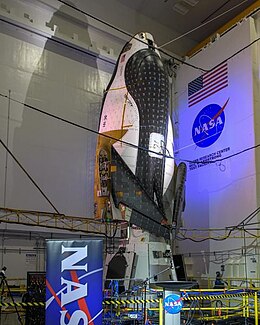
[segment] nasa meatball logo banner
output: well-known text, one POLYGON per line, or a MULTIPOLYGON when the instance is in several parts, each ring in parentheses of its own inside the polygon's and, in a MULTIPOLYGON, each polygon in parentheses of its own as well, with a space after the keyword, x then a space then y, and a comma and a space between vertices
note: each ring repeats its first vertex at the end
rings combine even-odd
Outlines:
POLYGON ((225 124, 225 115, 224 110, 229 100, 229 98, 222 107, 217 104, 210 104, 204 107, 199 113, 196 117, 192 127, 192 137, 195 144, 201 148, 205 148, 210 146, 217 141, 221 134, 224 128, 225 124))
POLYGON ((61 241, 51 240, 47 241, 47 263, 46 286, 46 325, 51 325, 55 324, 64 325, 102 325, 102 302, 103 298, 102 291, 103 261, 103 241, 98 239, 92 240, 77 240, 61 241))
POLYGON ((183 306, 183 302, 181 296, 176 294, 173 294, 166 296, 163 302, 163 305, 166 312, 170 314, 177 314, 182 310, 183 306))
MULTIPOLYGON (((187 114, 187 121, 190 120, 190 136, 186 133, 182 138, 187 144, 182 148, 192 148, 189 154, 188 160, 193 160, 188 163, 188 167, 190 171, 209 166, 210 162, 227 156, 231 150, 227 135, 232 127, 231 125, 232 121, 231 115, 234 107, 234 98, 231 99, 230 92, 231 87, 230 82, 230 66, 228 60, 216 66, 213 70, 195 78, 187 84, 188 91, 186 104, 187 114)), ((220 168, 225 168, 220 164, 215 164, 220 168)))

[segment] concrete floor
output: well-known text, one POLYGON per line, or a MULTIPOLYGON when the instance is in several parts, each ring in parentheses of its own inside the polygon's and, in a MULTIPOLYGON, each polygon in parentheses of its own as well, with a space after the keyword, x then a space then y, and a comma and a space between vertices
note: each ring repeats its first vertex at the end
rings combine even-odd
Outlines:
MULTIPOLYGON (((1 315, 0 321, 0 325, 21 325, 21 323, 18 318, 17 314, 15 312, 13 313, 8 313, 2 312, 1 315)), ((25 314, 22 314, 20 313, 21 320, 23 325, 25 325, 25 314)))

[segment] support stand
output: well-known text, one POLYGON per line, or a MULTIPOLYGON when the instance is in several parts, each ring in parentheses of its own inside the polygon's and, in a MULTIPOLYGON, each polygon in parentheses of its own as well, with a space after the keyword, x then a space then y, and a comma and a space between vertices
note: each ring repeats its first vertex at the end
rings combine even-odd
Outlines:
MULTIPOLYGON (((0 283, 1 296, 0 300, 1 304, 3 304, 3 300, 4 292, 5 287, 6 287, 8 292, 10 296, 16 312, 18 320, 21 325, 23 325, 23 323, 21 317, 19 313, 16 305, 11 292, 5 275, 6 267, 3 267, 1 272, 0 273, 1 282, 0 283)), ((0 306, 0 320, 1 318, 1 308, 0 306)))
POLYGON ((147 278, 143 281, 144 295, 144 303, 143 307, 144 311, 143 313, 144 325, 145 325, 146 321, 147 312, 146 309, 147 288, 147 285, 150 280, 172 269, 174 269, 173 261, 172 263, 171 261, 171 265, 165 269, 154 275, 148 278, 147 278))
MULTIPOLYGON (((173 294, 177 294, 180 295, 180 289, 190 289, 197 285, 197 282, 193 281, 161 281, 163 282, 158 282, 155 284, 159 287, 163 288, 164 294, 164 298, 165 298, 169 295, 173 294)), ((180 325, 180 314, 168 314, 165 310, 164 315, 164 325, 180 325)))

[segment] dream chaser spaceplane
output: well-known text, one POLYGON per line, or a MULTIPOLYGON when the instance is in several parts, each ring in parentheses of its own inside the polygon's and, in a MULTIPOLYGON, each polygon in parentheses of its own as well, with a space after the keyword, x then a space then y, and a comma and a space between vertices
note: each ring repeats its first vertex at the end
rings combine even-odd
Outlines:
POLYGON ((178 226, 179 217, 184 207, 184 186, 186 174, 186 166, 183 162, 177 167, 173 158, 173 132, 169 109, 169 79, 151 34, 143 32, 136 35, 125 45, 120 54, 112 77, 104 95, 99 125, 99 133, 96 154, 95 185, 95 218, 100 219, 124 219, 156 236, 170 238, 170 225, 178 226))

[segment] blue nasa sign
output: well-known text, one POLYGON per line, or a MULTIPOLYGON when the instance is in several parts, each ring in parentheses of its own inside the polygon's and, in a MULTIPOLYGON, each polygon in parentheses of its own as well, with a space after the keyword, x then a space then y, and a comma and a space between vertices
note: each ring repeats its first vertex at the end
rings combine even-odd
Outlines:
POLYGON ((64 325, 71 325, 75 324, 82 325, 102 325, 102 305, 103 295, 102 291, 103 275, 103 242, 99 239, 85 239, 83 240, 47 240, 47 247, 46 302, 46 313, 45 325, 51 325, 55 324, 64 325))
POLYGON ((165 311, 169 313, 170 314, 176 314, 180 312, 183 306, 183 304, 182 300, 180 296, 176 294, 170 294, 172 295, 168 295, 164 300, 163 303, 165 311))
POLYGON ((195 144, 200 147, 204 148, 210 146, 217 141, 221 134, 224 128, 225 122, 225 117, 224 110, 227 104, 228 100, 222 107, 217 104, 212 104, 208 105, 201 110, 195 119, 192 129, 192 137, 195 144))

